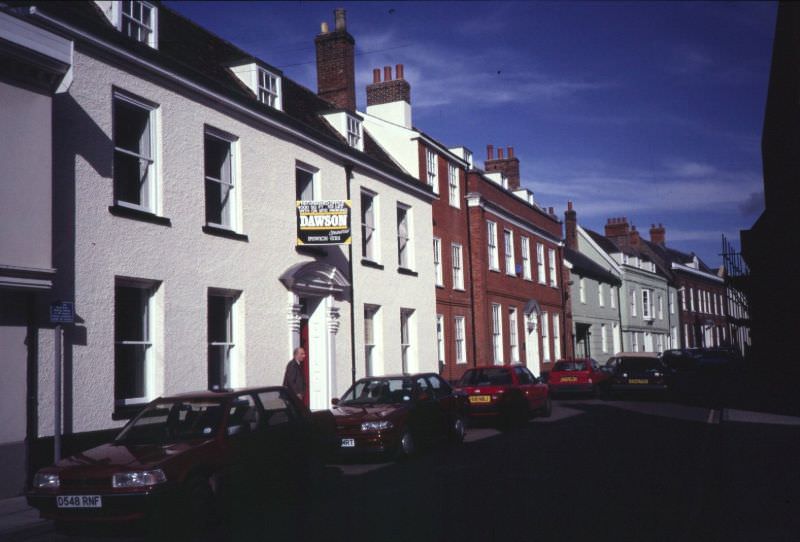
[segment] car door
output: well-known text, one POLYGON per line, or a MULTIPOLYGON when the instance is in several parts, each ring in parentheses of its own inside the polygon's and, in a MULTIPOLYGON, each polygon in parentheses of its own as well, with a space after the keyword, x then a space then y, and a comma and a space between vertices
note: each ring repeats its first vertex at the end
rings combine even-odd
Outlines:
POLYGON ((310 428, 309 421, 303 417, 298 408, 288 396, 287 390, 280 388, 257 392, 257 396, 263 410, 263 419, 261 424, 262 448, 262 462, 268 465, 269 471, 268 478, 275 480, 287 481, 291 482, 295 477, 303 474, 302 470, 305 468, 307 456, 310 452, 310 428))
POLYGON ((448 436, 450 428, 454 419, 454 410, 452 388, 442 379, 438 375, 432 374, 427 377, 432 391, 434 406, 434 415, 435 419, 433 422, 435 429, 435 438, 441 438, 448 436))
POLYGON ((418 441, 423 441, 430 442, 436 433, 437 417, 437 407, 430 384, 425 376, 419 376, 414 379, 414 386, 413 411, 409 421, 411 429, 418 441))
POLYGON ((515 367, 515 372, 520 388, 526 399, 531 410, 536 410, 542 407, 546 398, 546 390, 544 386, 537 385, 537 380, 529 370, 525 367, 515 367))
POLYGON ((263 437, 259 430, 262 414, 254 396, 250 394, 242 394, 232 399, 225 407, 227 411, 224 428, 226 441, 232 453, 231 480, 237 487, 250 485, 255 477, 259 477, 262 473, 263 466, 261 460, 263 452, 263 437))

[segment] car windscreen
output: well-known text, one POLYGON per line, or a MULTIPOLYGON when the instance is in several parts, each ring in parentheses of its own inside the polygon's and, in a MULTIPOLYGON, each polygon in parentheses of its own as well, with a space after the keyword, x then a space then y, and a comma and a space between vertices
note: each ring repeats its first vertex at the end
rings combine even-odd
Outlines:
POLYGON ((662 364, 658 359, 650 358, 642 358, 630 357, 628 358, 622 358, 619 365, 620 369, 627 371, 644 371, 662 369, 662 364))
POLYGON ((190 440, 201 438, 211 438, 219 428, 221 419, 224 412, 222 403, 218 401, 201 401, 178 400, 154 403, 148 406, 132 421, 125 427, 114 441, 118 443, 135 443, 139 444, 172 442, 190 440))
POLYGON ((458 385, 464 387, 466 386, 493 385, 512 385, 512 380, 511 373, 507 370, 503 368, 487 368, 483 369, 472 369, 467 371, 462 377, 458 385))
POLYGON ((341 397, 340 404, 349 405, 390 404, 401 403, 406 401, 410 401, 413 395, 413 383, 411 379, 407 378, 384 378, 380 379, 364 379, 357 382, 341 397))
POLYGON ((552 370, 555 371, 573 372, 574 371, 583 371, 588 370, 584 362, 564 361, 558 361, 554 366, 552 370))

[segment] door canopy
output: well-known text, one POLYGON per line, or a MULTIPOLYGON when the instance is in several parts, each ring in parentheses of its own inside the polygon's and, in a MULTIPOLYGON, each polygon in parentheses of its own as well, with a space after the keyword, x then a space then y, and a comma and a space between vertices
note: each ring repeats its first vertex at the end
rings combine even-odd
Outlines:
POLYGON ((310 262, 302 262, 289 267, 279 278, 282 284, 289 290, 301 296, 322 296, 333 295, 336 299, 343 298, 351 286, 348 280, 340 270, 333 266, 323 262, 314 261, 310 262))

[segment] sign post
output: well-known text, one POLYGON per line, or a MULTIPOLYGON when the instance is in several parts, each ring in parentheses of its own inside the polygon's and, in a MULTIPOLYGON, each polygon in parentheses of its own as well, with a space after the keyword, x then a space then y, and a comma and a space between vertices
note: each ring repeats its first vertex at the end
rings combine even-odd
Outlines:
POLYGON ((62 353, 63 331, 62 324, 70 324, 74 323, 74 303, 58 301, 50 305, 50 322, 56 324, 54 338, 55 343, 54 348, 54 461, 61 460, 62 412, 62 353))

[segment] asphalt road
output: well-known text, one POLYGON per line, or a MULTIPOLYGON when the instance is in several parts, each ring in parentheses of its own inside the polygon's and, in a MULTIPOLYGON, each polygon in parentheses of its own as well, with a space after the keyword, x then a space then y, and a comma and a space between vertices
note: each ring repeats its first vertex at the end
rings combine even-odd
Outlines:
MULTIPOLYGON (((647 401, 556 400, 551 419, 535 419, 523 427, 503 432, 490 427, 471 428, 463 446, 435 448, 408 462, 331 465, 317 485, 299 497, 265 492, 238 504, 236 520, 208 537, 213 540, 430 541, 584 541, 795 541, 800 540, 800 428, 791 422, 702 407, 647 401)), ((40 531, 16 539, 33 541, 68 540, 142 540, 127 531, 69 538, 40 531)))

